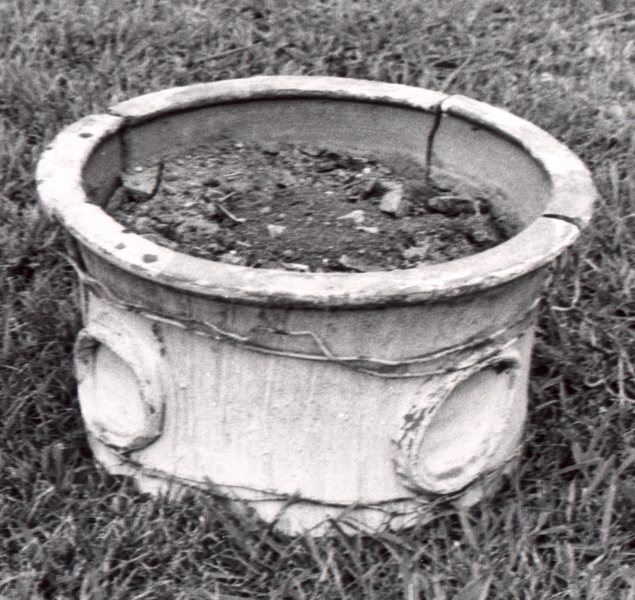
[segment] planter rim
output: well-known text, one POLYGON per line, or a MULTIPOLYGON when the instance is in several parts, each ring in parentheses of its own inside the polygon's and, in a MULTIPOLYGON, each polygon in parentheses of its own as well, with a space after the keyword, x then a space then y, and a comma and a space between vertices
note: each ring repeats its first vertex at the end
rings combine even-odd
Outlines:
POLYGON ((499 285, 531 272, 549 263, 574 241, 591 218, 596 191, 588 171, 574 153, 539 127, 504 110, 466 97, 402 85, 346 78, 298 76, 259 76, 170 88, 133 98, 112 106, 106 113, 89 115, 64 128, 43 153, 37 165, 36 182, 41 203, 46 212, 58 219, 70 233, 91 251, 128 272, 171 287, 225 300, 272 305, 331 307, 409 304, 454 296, 499 285), (430 112, 437 111, 478 125, 513 142, 535 161, 549 179, 550 198, 542 215, 506 242, 474 255, 446 262, 400 270, 363 273, 303 273, 230 265, 195 257, 160 246, 136 234, 128 232, 96 204, 91 203, 83 183, 82 172, 91 155, 104 140, 138 123, 156 118, 163 114, 232 102, 273 98, 323 98, 387 104, 430 112))

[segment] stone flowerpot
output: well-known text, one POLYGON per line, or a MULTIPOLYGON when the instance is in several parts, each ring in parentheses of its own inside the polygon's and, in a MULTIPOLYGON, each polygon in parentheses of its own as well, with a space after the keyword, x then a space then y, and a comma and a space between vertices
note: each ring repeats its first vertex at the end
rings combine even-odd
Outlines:
POLYGON ((318 528, 325 519, 344 514, 353 528, 403 527, 424 516, 428 505, 440 497, 471 504, 517 456, 527 409, 528 377, 536 308, 548 267, 589 222, 595 191, 586 168, 568 149, 539 128, 500 109, 464 97, 394 84, 324 77, 257 77, 168 89, 128 100, 70 125, 56 137, 39 162, 36 179, 43 208, 61 223, 72 241, 72 261, 81 279, 83 326, 74 348, 79 402, 94 456, 109 471, 133 476, 142 490, 157 492, 194 486, 224 497, 246 501, 263 518, 290 533, 318 528), (423 173, 492 191, 493 210, 517 227, 517 233, 504 243, 470 257, 403 270, 365 273, 302 273, 223 264, 178 253, 126 230, 101 209, 118 187, 122 170, 178 154, 228 135, 245 140, 287 140, 361 154, 406 156, 419 162, 423 173))

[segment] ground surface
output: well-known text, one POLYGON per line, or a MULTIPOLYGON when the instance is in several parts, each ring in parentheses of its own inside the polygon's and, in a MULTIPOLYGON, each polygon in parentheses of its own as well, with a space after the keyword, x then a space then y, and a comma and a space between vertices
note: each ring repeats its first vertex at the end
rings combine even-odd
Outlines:
POLYGON ((333 271, 362 272, 410 268, 419 264, 441 262, 470 255, 491 247, 507 239, 501 218, 495 219, 484 191, 480 198, 427 184, 425 170, 415 163, 404 159, 388 162, 366 157, 345 155, 328 149, 269 143, 259 145, 227 139, 184 156, 169 159, 157 165, 137 166, 123 177, 123 184, 107 207, 109 213, 128 228, 160 244, 198 257, 257 268, 320 272, 333 271))
POLYGON ((630 0, 473 0, 438 0, 281 2, 169 0, 52 0, 40 3, 10 0, 0 3, 0 506, 0 597, 12 599, 211 599, 223 594, 253 598, 324 599, 634 599, 635 593, 634 541, 635 501, 635 373, 632 350, 635 345, 635 138, 635 11, 630 0), (334 526, 328 539, 284 538, 247 519, 236 519, 206 497, 192 497, 180 504, 152 501, 96 469, 88 451, 75 398, 71 358, 73 340, 80 325, 74 273, 65 260, 60 230, 37 215, 33 174, 38 155, 62 126, 125 98, 165 87, 266 73, 340 75, 398 82, 467 95, 507 108, 546 129, 578 153, 589 166, 600 193, 592 225, 575 247, 557 262, 542 305, 533 361, 530 413, 520 467, 497 496, 466 512, 441 505, 433 523, 398 534, 346 537, 334 526))

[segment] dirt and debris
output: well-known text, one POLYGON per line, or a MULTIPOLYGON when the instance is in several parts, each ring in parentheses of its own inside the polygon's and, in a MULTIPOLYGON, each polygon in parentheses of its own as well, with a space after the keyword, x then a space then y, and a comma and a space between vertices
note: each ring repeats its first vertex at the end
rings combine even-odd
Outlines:
POLYGON ((122 176, 122 185, 104 208, 129 229, 157 243, 191 255, 235 265, 306 272, 344 271, 361 272, 410 268, 423 263, 436 263, 471 255, 501 243, 513 234, 512 228, 494 215, 488 197, 462 195, 455 190, 428 185, 421 166, 404 158, 392 161, 351 155, 325 148, 269 142, 259 143, 227 139, 155 165, 136 165, 122 176))

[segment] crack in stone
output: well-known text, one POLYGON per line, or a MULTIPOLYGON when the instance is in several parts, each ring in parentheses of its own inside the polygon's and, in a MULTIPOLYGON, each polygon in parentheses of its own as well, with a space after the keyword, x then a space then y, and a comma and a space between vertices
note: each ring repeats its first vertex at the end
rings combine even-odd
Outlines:
POLYGON ((434 121, 431 129, 428 135, 427 142, 426 153, 425 176, 425 181, 429 186, 431 183, 432 153, 435 138, 441 123, 444 112, 443 104, 455 96, 457 94, 453 94, 447 96, 432 106, 430 110, 434 116, 434 121))
POLYGON ((441 106, 443 100, 431 107, 431 111, 434 116, 434 121, 431 129, 428 135, 427 141, 426 152, 425 175, 425 180, 427 185, 431 184, 432 151, 434 140, 442 118, 442 110, 441 106))
POLYGON ((577 217, 574 217, 552 213, 544 213, 540 217, 550 218, 564 221, 571 224, 575 226, 580 230, 584 230, 584 225, 583 220, 577 217))

